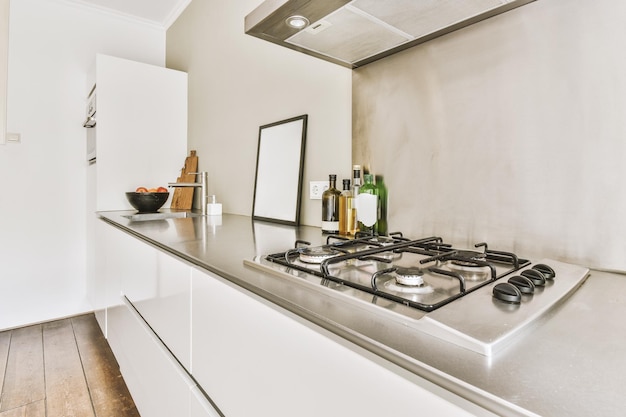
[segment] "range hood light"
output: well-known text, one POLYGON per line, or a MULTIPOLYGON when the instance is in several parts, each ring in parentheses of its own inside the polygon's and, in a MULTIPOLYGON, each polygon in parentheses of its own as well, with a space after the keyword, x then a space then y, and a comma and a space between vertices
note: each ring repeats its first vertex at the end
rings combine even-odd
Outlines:
POLYGON ((298 15, 287 17, 286 22, 289 26, 297 29, 301 29, 309 25, 310 23, 308 19, 306 17, 298 15))

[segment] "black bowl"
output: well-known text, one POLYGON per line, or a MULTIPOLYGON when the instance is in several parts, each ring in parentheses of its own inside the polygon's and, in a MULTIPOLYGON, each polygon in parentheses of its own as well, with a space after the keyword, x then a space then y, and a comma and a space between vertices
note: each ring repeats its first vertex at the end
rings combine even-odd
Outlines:
POLYGON ((169 196, 169 192, 126 192, 126 196, 130 204, 140 213, 153 213, 158 211, 166 202, 169 196))

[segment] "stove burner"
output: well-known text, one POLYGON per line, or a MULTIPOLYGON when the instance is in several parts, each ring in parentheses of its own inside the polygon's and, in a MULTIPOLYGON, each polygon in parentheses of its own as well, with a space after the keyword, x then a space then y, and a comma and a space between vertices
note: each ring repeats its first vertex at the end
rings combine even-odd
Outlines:
POLYGON ((424 273, 422 269, 415 267, 411 267, 407 268, 398 268, 396 271, 396 283, 407 286, 424 286, 425 284, 423 279, 424 273))
POLYGON ((484 253, 472 251, 464 251, 462 250, 457 252, 454 256, 457 259, 454 259, 450 262, 456 265, 467 266, 472 267, 476 267, 481 268, 475 264, 475 261, 482 262, 486 261, 486 254, 484 253))
POLYGON ((487 266, 479 266, 475 264, 469 262, 465 262, 459 261, 460 262, 451 261, 448 266, 450 270, 458 273, 463 276, 465 280, 470 281, 480 281, 488 279, 490 277, 491 269, 487 266))
POLYGON ((376 244, 380 245, 381 247, 384 246, 392 245, 398 242, 397 240, 392 237, 382 236, 376 236, 368 240, 369 243, 376 244))
POLYGON ((303 249, 300 253, 299 258, 302 262, 312 264, 320 264, 325 260, 338 255, 338 253, 326 247, 308 247, 303 249))
POLYGON ((482 265, 477 265, 477 263, 484 263, 486 260, 486 254, 479 252, 462 250, 456 252, 453 259, 451 259, 448 266, 450 270, 461 274, 465 280, 472 281, 480 281, 488 279, 490 275, 490 267, 482 265))
POLYGON ((408 294, 428 294, 434 292, 433 287, 427 284, 422 280, 422 283, 418 285, 411 285, 401 284, 398 280, 398 275, 395 280, 389 280, 382 285, 387 289, 385 290, 391 291, 408 294))

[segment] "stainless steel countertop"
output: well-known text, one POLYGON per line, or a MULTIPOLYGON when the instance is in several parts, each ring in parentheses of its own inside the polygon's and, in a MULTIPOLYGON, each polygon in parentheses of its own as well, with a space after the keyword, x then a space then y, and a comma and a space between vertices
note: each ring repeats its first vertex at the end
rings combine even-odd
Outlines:
POLYGON ((218 217, 199 217, 143 222, 133 222, 122 216, 134 213, 130 211, 99 212, 104 220, 189 262, 218 275, 366 349, 395 364, 499 415, 588 416, 621 416, 626 406, 626 354, 623 347, 626 339, 626 275, 593 270, 581 288, 516 341, 492 357, 486 357, 413 330, 400 321, 373 314, 356 305, 314 290, 295 279, 291 280, 244 265, 243 260, 283 251, 293 246, 296 239, 306 240, 314 244, 321 244, 326 241, 319 228, 305 226, 293 227, 263 222, 253 222, 250 217, 224 214, 218 217))

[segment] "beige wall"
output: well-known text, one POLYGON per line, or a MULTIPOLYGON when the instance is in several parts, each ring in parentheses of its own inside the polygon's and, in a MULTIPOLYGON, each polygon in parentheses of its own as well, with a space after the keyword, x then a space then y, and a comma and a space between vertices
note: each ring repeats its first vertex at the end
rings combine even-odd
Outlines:
POLYGON ((8 46, 9 24, 9 0, 0 0, 0 144, 4 144, 6 135, 6 105, 7 83, 8 59, 8 46))
POLYGON ((87 75, 94 64, 97 52, 162 66, 165 59, 165 31, 154 26, 113 15, 101 13, 61 0, 19 0, 10 2, 9 52, 7 102, 7 128, 9 132, 20 133, 21 141, 0 146, 0 177, 4 179, 0 196, 0 294, 4 294, 0 309, 0 330, 79 314, 94 309, 87 300, 86 257, 86 216, 93 216, 88 210, 87 197, 93 191, 87 185, 86 129, 82 127, 87 94, 87 75))
POLYGON ((244 17, 260 4, 262 0, 246 0, 231 2, 215 0, 194 0, 167 32, 167 66, 189 72, 189 149, 196 149, 199 157, 199 169, 209 171, 209 190, 223 205, 224 212, 250 215, 252 210, 256 157, 259 126, 303 114, 309 115, 304 182, 304 194, 301 218, 302 223, 319 226, 321 222, 321 201, 308 199, 308 181, 328 179, 328 173, 336 173, 341 178, 350 175, 351 150, 351 71, 347 69, 286 49, 244 34, 244 17))
POLYGON ((470 244, 487 240, 493 249, 513 250, 527 256, 545 256, 593 266, 626 270, 626 55, 626 3, 618 0, 539 0, 521 8, 425 44, 355 71, 353 85, 353 160, 368 165, 373 172, 384 174, 390 191, 390 229, 421 236, 435 234, 457 243, 470 244))

